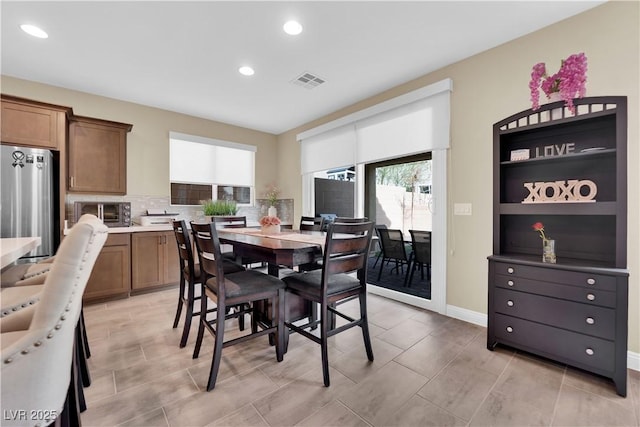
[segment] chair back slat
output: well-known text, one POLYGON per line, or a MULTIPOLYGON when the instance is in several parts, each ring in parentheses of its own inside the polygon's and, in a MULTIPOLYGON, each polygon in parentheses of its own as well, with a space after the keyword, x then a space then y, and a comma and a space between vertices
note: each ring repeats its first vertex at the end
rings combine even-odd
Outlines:
POLYGON ((413 230, 409 230, 412 238, 412 246, 415 260, 420 263, 427 264, 431 264, 431 231, 413 230))
POLYGON ((364 217, 359 218, 349 217, 336 217, 333 222, 340 223, 359 223, 368 222, 368 218, 364 217))
POLYGON ((225 294, 225 289, 223 263, 223 258, 221 253, 220 244, 216 228, 214 223, 200 224, 191 222, 191 227, 193 232, 200 263, 201 270, 204 276, 202 280, 206 283, 211 278, 216 278, 216 289, 213 290, 218 294, 218 298, 225 294))
POLYGON ((247 228, 247 221, 246 216, 212 216, 212 222, 216 224, 216 227, 223 228, 247 228))
POLYGON ((328 226, 323 259, 323 287, 326 289, 330 274, 345 273, 358 271, 358 277, 366 283, 366 264, 373 231, 373 222, 343 223, 334 222, 328 226))
MULTIPOLYGON (((190 238, 189 233, 184 220, 174 220, 172 223, 173 229, 176 239, 179 257, 181 274, 187 275, 185 274, 193 275, 195 270, 194 267, 195 261, 190 238)), ((189 276, 184 278, 188 280, 189 276)))
POLYGON ((301 219, 299 229, 302 231, 322 231, 324 226, 324 217, 318 217, 302 216, 301 219))

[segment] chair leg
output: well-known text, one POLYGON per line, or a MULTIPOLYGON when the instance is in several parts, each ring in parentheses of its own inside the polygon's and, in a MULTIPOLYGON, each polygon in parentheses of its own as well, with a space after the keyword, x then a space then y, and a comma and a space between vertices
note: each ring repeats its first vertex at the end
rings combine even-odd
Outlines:
POLYGON ((360 309, 360 316, 362 320, 361 329, 362 327, 363 338, 367 357, 369 361, 373 361, 374 357, 372 347, 369 331, 368 324, 367 306, 366 299, 366 291, 363 290, 359 295, 360 309))
POLYGON ((285 328, 284 324, 285 314, 285 289, 279 289, 278 294, 277 332, 276 345, 276 351, 277 361, 280 362, 283 360, 285 344, 285 328))
POLYGON ((179 289, 179 293, 177 309, 173 324, 173 328, 177 328, 181 314, 183 306, 184 293, 185 289, 185 279, 183 275, 181 273, 179 289))
POLYGON ((91 357, 90 347, 89 345, 88 338, 85 325, 84 317, 83 313, 83 309, 81 309, 80 314, 80 323, 81 327, 83 344, 84 348, 85 355, 87 359, 91 357))
POLYGON ((381 251, 379 252, 378 253, 376 259, 372 268, 375 268, 377 264, 378 261, 382 255, 382 251, 381 251))
POLYGON ((330 384, 329 368, 328 357, 328 330, 329 312, 327 304, 322 304, 321 307, 321 321, 320 325, 321 331, 320 343, 321 347, 321 354, 323 373, 324 385, 329 388, 330 384))
MULTIPOLYGON (((199 324, 198 333, 194 350, 192 358, 198 358, 204 334, 204 332, 207 312, 207 297, 204 290, 204 285, 202 285, 201 302, 201 307, 199 324)), ((220 313, 218 310, 218 314, 220 313)))
POLYGON ((207 387, 207 391, 211 391, 215 386, 219 369, 223 347, 224 340, 225 318, 225 310, 219 304, 216 319, 216 327, 214 348, 211 367, 207 387))
POLYGON ((80 320, 79 320, 76 326, 75 331, 75 339, 74 352, 77 359, 77 363, 81 378, 82 386, 87 387, 91 385, 91 378, 87 362, 87 358, 85 352, 85 347, 83 341, 83 337, 81 325, 80 320))
POLYGON ((377 280, 380 280, 384 264, 385 259, 384 256, 381 263, 381 267, 380 267, 377 280))

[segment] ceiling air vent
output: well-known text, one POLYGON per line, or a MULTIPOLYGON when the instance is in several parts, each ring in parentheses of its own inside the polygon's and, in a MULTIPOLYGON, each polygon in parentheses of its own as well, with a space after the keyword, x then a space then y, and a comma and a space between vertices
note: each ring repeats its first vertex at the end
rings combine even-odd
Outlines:
POLYGON ((311 73, 306 72, 292 80, 292 83, 303 87, 308 89, 312 89, 326 82, 325 80, 311 73))

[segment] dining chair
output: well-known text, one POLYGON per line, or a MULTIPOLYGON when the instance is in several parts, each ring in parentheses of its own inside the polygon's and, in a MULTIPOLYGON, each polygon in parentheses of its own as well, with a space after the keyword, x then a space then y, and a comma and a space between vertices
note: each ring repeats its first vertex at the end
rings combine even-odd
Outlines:
POLYGON ((362 217, 358 218, 354 217, 336 217, 333 222, 344 223, 357 223, 368 222, 368 218, 366 217, 362 217))
POLYGON ((356 326, 361 327, 368 361, 373 361, 374 357, 369 333, 366 300, 366 278, 368 252, 373 232, 373 222, 349 223, 340 223, 334 222, 328 226, 324 249, 322 270, 292 274, 282 279, 287 284, 287 295, 293 294, 320 305, 319 319, 300 325, 285 321, 285 326, 291 330, 297 332, 320 345, 324 385, 330 386, 328 355, 328 338, 356 326), (360 316, 357 320, 337 310, 336 306, 342 301, 354 297, 359 298, 360 316), (330 327, 331 317, 337 315, 348 322, 338 327, 330 327), (319 337, 306 330, 320 324, 319 337))
POLYGON ((302 231, 322 231, 324 224, 324 218, 320 217, 302 216, 300 221, 299 230, 302 231))
MULTIPOLYGON (((186 346, 191 325, 192 317, 201 315, 199 311, 194 311, 195 302, 201 299, 201 294, 196 295, 196 284, 201 282, 201 272, 200 265, 195 259, 188 228, 184 220, 173 220, 172 225, 176 239, 180 265, 179 266, 180 276, 178 304, 174 321, 173 328, 177 328, 181 315, 183 307, 186 309, 184 325, 179 347, 182 348, 186 346)), ((224 258, 223 269, 228 274, 244 270, 244 267, 224 258)), ((244 318, 240 317, 240 329, 244 330, 244 318)))
POLYGON ((38 420, 46 424, 53 423, 69 426, 80 425, 80 407, 78 393, 83 390, 77 375, 77 354, 74 350, 82 307, 82 296, 96 260, 107 238, 108 228, 95 217, 91 216, 74 226, 60 244, 39 296, 38 302, 19 309, 1 319, 1 353, 2 361, 1 374, 3 382, 0 400, 2 414, 26 414, 11 419, 11 426, 29 426, 38 423, 30 414, 53 415, 49 418, 38 420), (22 326, 17 322, 15 316, 22 320, 22 326))
POLYGON ((378 231, 379 228, 388 229, 387 225, 383 224, 379 224, 375 225, 376 234, 378 238, 376 241, 377 250, 376 259, 374 263, 373 268, 375 268, 376 267, 377 263, 383 254, 381 247, 380 239, 381 239, 380 235, 378 231))
POLYGON ((215 386, 221 360, 223 348, 270 333, 275 337, 276 357, 278 362, 283 361, 284 347, 284 334, 285 284, 279 278, 254 270, 245 270, 229 274, 224 273, 219 237, 214 223, 202 224, 191 222, 202 273, 200 319, 196 343, 192 358, 198 358, 206 328, 214 337, 214 347, 210 372, 206 391, 212 390, 215 386), (250 333, 224 342, 225 320, 239 317, 249 313, 252 317, 250 333), (257 323, 253 303, 261 300, 270 300, 273 307, 274 318, 271 326, 257 323), (242 305, 243 310, 228 312, 226 307, 242 305), (215 309, 209 311, 208 304, 209 298, 217 303, 215 309), (208 318, 209 313, 215 313, 215 319, 208 318))
MULTIPOLYGON (((247 220, 246 216, 213 216, 212 221, 216 226, 218 228, 247 228, 247 220)), ((232 251, 223 251, 223 256, 234 261, 236 261, 246 267, 249 267, 253 264, 259 263, 263 268, 264 263, 258 260, 252 259, 245 257, 241 257, 238 259, 237 255, 232 251)), ((224 247, 229 245, 223 245, 224 247)))
POLYGON ((378 275, 378 280, 380 280, 385 262, 393 261, 395 264, 391 271, 396 270, 396 274, 400 273, 404 265, 409 266, 409 260, 402 231, 398 229, 392 229, 380 227, 377 227, 376 230, 379 236, 379 240, 382 252, 382 260, 378 275))
POLYGON ((412 282, 414 273, 417 268, 420 268, 421 278, 424 279, 424 268, 427 268, 427 280, 431 280, 431 231, 413 230, 409 230, 412 241, 412 250, 409 261, 409 275, 405 281, 405 285, 410 287, 412 282))

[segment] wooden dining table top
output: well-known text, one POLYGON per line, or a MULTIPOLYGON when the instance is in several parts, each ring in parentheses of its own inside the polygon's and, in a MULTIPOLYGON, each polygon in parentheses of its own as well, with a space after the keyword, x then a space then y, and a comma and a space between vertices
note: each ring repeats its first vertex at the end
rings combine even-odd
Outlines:
POLYGON ((263 234, 259 228, 223 228, 217 230, 221 243, 232 244, 236 255, 267 262, 269 273, 277 276, 280 264, 292 268, 299 265, 312 262, 321 256, 327 233, 321 232, 285 230, 274 234, 263 234))

